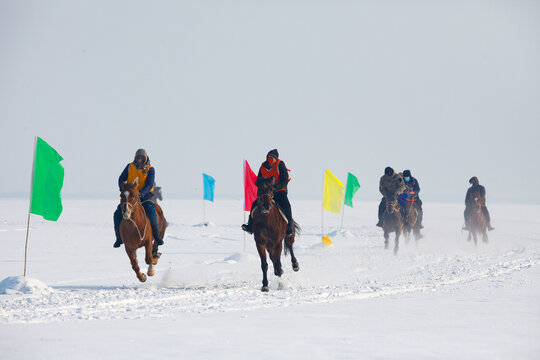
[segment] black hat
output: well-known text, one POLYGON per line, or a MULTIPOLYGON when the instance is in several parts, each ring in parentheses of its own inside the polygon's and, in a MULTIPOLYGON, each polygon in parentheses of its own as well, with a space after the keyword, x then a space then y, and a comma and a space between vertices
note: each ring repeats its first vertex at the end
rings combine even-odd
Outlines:
POLYGON ((386 167, 384 171, 385 175, 390 176, 394 174, 394 170, 390 167, 386 167))
POLYGON ((277 149, 272 149, 274 150, 270 150, 267 154, 267 157, 272 157, 277 160, 279 158, 279 154, 277 149))
POLYGON ((470 184, 478 184, 479 182, 477 177, 475 176, 473 176, 469 181, 470 184))
POLYGON ((403 175, 405 177, 411 177, 411 173, 410 170, 404 170, 403 175))

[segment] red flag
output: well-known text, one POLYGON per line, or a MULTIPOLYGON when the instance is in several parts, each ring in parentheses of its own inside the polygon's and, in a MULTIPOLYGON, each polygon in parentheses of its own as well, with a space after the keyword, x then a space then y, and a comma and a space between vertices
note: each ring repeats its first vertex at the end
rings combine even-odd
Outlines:
POLYGON ((247 160, 244 160, 244 197, 245 195, 244 204, 244 211, 251 211, 252 204, 257 197, 257 188, 255 184, 257 177, 248 164, 247 160))

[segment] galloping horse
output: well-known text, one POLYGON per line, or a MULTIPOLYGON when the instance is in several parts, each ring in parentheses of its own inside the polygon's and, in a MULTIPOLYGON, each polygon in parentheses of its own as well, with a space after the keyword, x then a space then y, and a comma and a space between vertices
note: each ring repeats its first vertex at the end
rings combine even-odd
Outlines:
POLYGON ((415 203, 417 199, 416 193, 412 192, 407 196, 407 200, 405 206, 406 217, 403 228, 403 233, 408 240, 410 237, 410 233, 413 232, 416 241, 422 237, 420 233, 420 229, 416 226, 418 215, 418 211, 416 208, 415 203))
POLYGON ((257 200, 257 205, 253 212, 253 227, 254 237, 259 255, 261 260, 261 267, 263 274, 263 285, 260 291, 269 292, 267 274, 268 264, 266 258, 266 251, 268 251, 271 260, 273 264, 274 274, 279 277, 284 273, 281 264, 281 253, 283 245, 283 239, 285 239, 285 256, 289 250, 291 257, 292 268, 295 272, 299 270, 299 265, 293 250, 293 245, 295 238, 295 234, 299 233, 300 229, 297 223, 293 221, 293 227, 294 233, 290 236, 286 237, 286 223, 273 199, 274 194, 271 180, 267 181, 263 181, 258 187, 257 200))
MULTIPOLYGON (((130 260, 132 267, 135 272, 138 279, 142 282, 146 282, 146 275, 140 272, 138 264, 136 252, 138 248, 145 247, 145 261, 149 266, 147 273, 149 277, 155 274, 154 264, 156 265, 161 254, 157 252, 158 246, 155 242, 153 245, 153 237, 150 222, 140 201, 137 182, 131 183, 126 182, 121 185, 121 192, 120 197, 123 217, 119 229, 121 238, 124 244, 125 250, 130 260)), ((156 210, 160 232, 160 236, 163 238, 167 224, 160 206, 156 202, 156 210)))
POLYGON ((383 215, 383 226, 385 243, 385 249, 389 249, 389 235, 391 232, 395 232, 395 240, 394 255, 397 255, 399 248, 399 238, 401 234, 403 227, 403 221, 397 200, 393 200, 391 201, 387 200, 386 204, 386 208, 383 215))
POLYGON ((483 204, 481 198, 478 194, 473 197, 473 203, 468 212, 468 228, 469 232, 468 237, 468 241, 470 241, 472 236, 474 240, 475 245, 477 245, 477 235, 482 233, 483 242, 488 242, 487 227, 486 219, 483 210, 483 204))

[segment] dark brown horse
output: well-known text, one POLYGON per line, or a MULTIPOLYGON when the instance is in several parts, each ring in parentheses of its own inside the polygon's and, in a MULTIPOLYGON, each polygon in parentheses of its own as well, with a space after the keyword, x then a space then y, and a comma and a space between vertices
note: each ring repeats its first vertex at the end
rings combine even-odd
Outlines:
MULTIPOLYGON (((130 260, 132 267, 135 272, 138 279, 142 282, 146 282, 146 275, 140 272, 137 259, 136 250, 144 246, 145 248, 145 261, 149 266, 147 273, 149 277, 155 274, 154 264, 156 265, 160 255, 157 244, 153 243, 153 237, 150 222, 140 201, 137 183, 128 183, 126 182, 121 185, 121 192, 120 197, 123 217, 119 229, 121 238, 124 244, 125 250, 130 260)), ((167 224, 160 206, 156 202, 156 210, 160 232, 160 236, 163 238, 167 224)))
POLYGON ((403 235, 409 240, 411 232, 414 234, 415 240, 419 240, 422 236, 420 233, 420 230, 417 225, 418 211, 415 205, 417 197, 414 192, 408 195, 405 207, 406 221, 404 221, 403 230, 403 235))
POLYGON ((389 235, 391 232, 395 232, 395 240, 394 255, 397 255, 399 248, 399 238, 401 234, 403 227, 403 220, 400 211, 399 205, 397 200, 388 201, 388 199, 386 203, 386 208, 383 215, 383 226, 385 243, 385 249, 389 249, 389 235))
POLYGON ((261 291, 265 292, 269 291, 267 275, 268 265, 266 255, 267 250, 273 264, 274 274, 279 277, 283 274, 281 262, 281 255, 283 244, 283 239, 285 239, 285 254, 289 251, 291 255, 291 260, 293 271, 299 271, 299 265, 293 250, 293 245, 295 238, 295 234, 299 232, 299 227, 297 223, 293 221, 293 235, 286 237, 286 228, 287 224, 281 215, 279 210, 273 199, 273 186, 271 181, 264 181, 258 185, 257 205, 252 214, 253 218, 253 227, 254 237, 259 255, 261 260, 261 267, 263 274, 263 286, 261 291))
POLYGON ((483 204, 479 195, 478 195, 473 198, 473 203, 468 210, 468 228, 469 232, 468 237, 468 241, 474 239, 475 246, 477 244, 477 236, 481 233, 484 242, 488 243, 487 226, 486 219, 483 210, 483 204))

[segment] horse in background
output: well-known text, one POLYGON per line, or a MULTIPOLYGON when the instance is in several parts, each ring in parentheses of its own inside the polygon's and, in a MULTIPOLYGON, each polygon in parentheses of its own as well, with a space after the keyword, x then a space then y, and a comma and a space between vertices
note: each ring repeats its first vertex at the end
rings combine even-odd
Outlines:
POLYGON ((467 209, 465 211, 467 215, 467 227, 469 232, 467 240, 471 242, 471 238, 474 239, 475 246, 477 244, 477 238, 479 234, 483 234, 482 235, 483 242, 488 243, 487 224, 486 219, 483 210, 483 204, 480 195, 476 194, 473 198, 473 204, 467 209))
MULTIPOLYGON (((146 275, 140 272, 136 252, 141 247, 145 246, 145 262, 149 267, 147 272, 148 276, 153 276, 155 273, 154 265, 157 265, 160 255, 157 244, 153 242, 153 237, 150 222, 140 201, 137 180, 133 183, 124 182, 121 186, 120 200, 123 217, 119 229, 121 238, 124 244, 125 250, 138 279, 142 282, 146 282, 146 275)), ((160 236, 163 238, 167 224, 161 207, 156 202, 156 212, 160 229, 160 236)))
POLYGON ((403 228, 403 219, 401 214, 399 205, 397 199, 389 201, 388 199, 386 202, 386 208, 383 214, 383 222, 382 226, 384 233, 385 245, 385 249, 389 249, 389 234, 393 232, 395 233, 395 240, 394 255, 397 255, 399 248, 399 238, 402 232, 403 228))
POLYGON ((404 205, 405 207, 405 214, 406 214, 404 223, 403 228, 403 233, 406 238, 410 240, 410 234, 413 233, 416 241, 417 241, 423 237, 420 233, 420 228, 416 226, 418 217, 418 211, 415 204, 417 200, 417 196, 415 192, 410 192, 412 193, 408 194, 404 205))
POLYGON ((266 255, 267 251, 273 264, 274 274, 280 278, 283 273, 281 262, 281 254, 283 246, 283 241, 285 238, 285 255, 290 251, 291 257, 292 268, 295 272, 299 270, 299 264, 294 254, 293 247, 295 239, 295 235, 299 233, 300 229, 297 223, 293 221, 293 227, 294 233, 290 236, 286 237, 286 229, 287 223, 273 199, 274 193, 272 178, 258 185, 257 200, 256 208, 252 211, 253 221, 253 231, 257 249, 261 260, 261 267, 263 274, 263 284, 261 291, 265 292, 269 291, 267 275, 268 265, 266 255))

